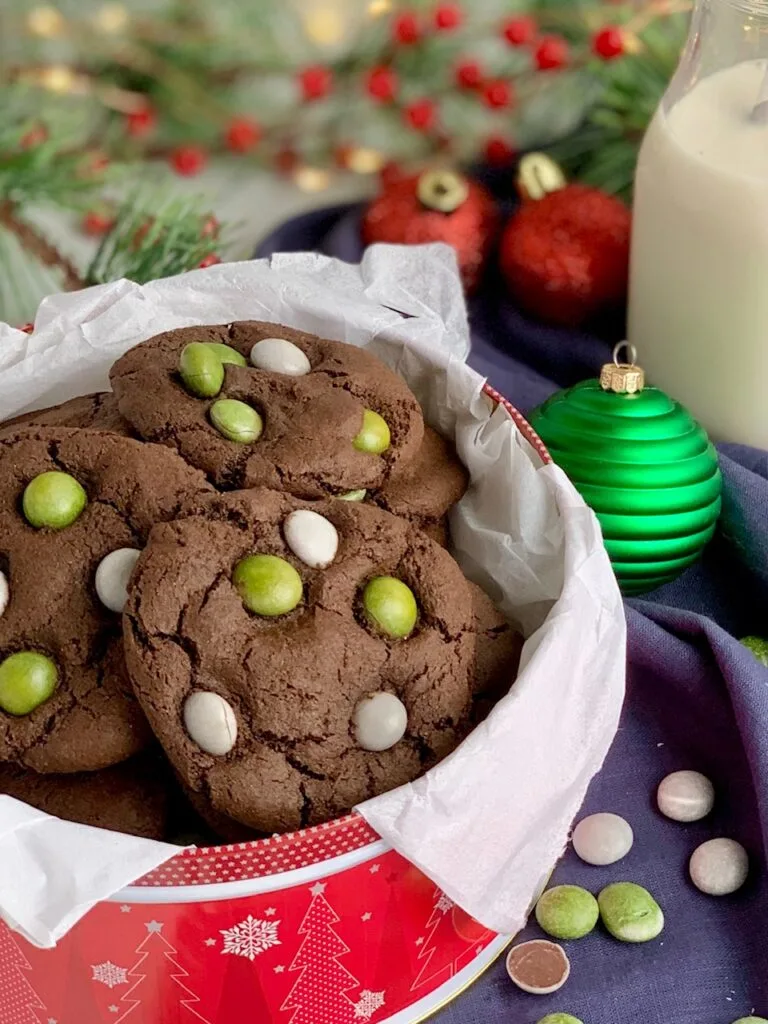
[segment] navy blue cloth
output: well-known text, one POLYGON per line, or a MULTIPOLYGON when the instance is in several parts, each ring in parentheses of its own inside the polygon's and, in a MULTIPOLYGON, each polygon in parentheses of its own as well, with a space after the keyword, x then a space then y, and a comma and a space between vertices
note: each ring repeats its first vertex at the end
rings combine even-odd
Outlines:
MULTIPOLYGON (((626 860, 605 869, 584 865, 570 850, 558 867, 553 882, 580 884, 594 892, 612 881, 630 880, 647 886, 664 909, 667 925, 659 939, 641 946, 622 945, 599 929, 581 941, 565 943, 573 966, 570 980, 560 992, 546 997, 529 996, 514 989, 501 962, 439 1015, 440 1024, 534 1024, 548 1012, 569 1012, 587 1024, 727 1024, 751 1013, 768 1017, 768 888, 765 871, 768 830, 768 671, 737 640, 750 633, 768 637, 768 454, 736 445, 723 445, 720 451, 726 493, 720 531, 698 565, 645 599, 628 602, 628 692, 619 732, 605 765, 591 787, 582 814, 609 810, 627 817, 635 832, 635 845, 626 860), (698 843, 717 836, 731 836, 746 845, 752 866, 749 882, 737 895, 715 898, 698 893, 687 877, 687 861, 698 843), (655 788, 667 773, 681 769, 699 769, 711 778, 718 792, 715 812, 703 822, 684 826, 664 819, 655 808, 655 788)), ((492 274, 482 292, 471 301, 472 352, 468 362, 524 413, 557 389, 595 374, 610 355, 617 328, 602 336, 551 329, 527 320, 506 301, 501 284, 492 274)), ((343 207, 309 214, 285 224, 261 244, 257 255, 314 249, 355 263, 360 258, 359 207, 343 207)), ((524 937, 541 935, 533 924, 524 937)))

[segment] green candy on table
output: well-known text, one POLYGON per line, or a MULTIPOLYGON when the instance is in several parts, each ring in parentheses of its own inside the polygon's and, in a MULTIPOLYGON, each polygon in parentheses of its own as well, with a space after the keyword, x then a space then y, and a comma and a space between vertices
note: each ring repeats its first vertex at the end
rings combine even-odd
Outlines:
POLYGON ((212 424, 221 435, 231 441, 245 444, 254 442, 259 438, 263 430, 263 420, 259 413, 250 406, 241 401, 233 399, 220 399, 211 406, 209 416, 212 424))
POLYGON ((762 1017, 752 1016, 740 1018, 732 1023, 734 1024, 768 1024, 768 1019, 762 1017))
POLYGON ((418 616, 418 607, 414 594, 406 584, 394 577, 382 576, 370 580, 363 591, 363 605, 367 618, 378 629, 393 638, 401 639, 409 636, 415 627, 418 616))
POLYGON ((337 495, 338 500, 341 500, 351 502, 360 502, 364 500, 367 494, 367 489, 359 489, 347 492, 343 494, 337 495))
POLYGON ((547 1014, 547 1015, 539 1020, 536 1024, 584 1024, 581 1020, 568 1013, 558 1012, 547 1014))
POLYGON ((363 410, 363 425, 358 435, 354 438, 353 445, 359 451, 374 454, 381 454, 389 448, 391 440, 390 430, 385 420, 375 411, 368 409, 363 410))
POLYGON ((59 471, 50 471, 41 474, 33 479, 25 489, 22 501, 22 507, 25 518, 35 528, 47 528, 59 530, 69 527, 79 518, 87 504, 87 495, 81 484, 69 474, 59 471))
POLYGON ((230 364, 244 367, 248 365, 245 357, 235 349, 228 345, 223 343, 211 343, 205 343, 217 356, 222 364, 230 364))
POLYGON ((58 670, 54 662, 43 654, 32 651, 24 651, 9 656, 0 663, 0 708, 7 713, 19 717, 28 715, 52 696, 58 683, 58 670))
POLYGON ((181 354, 179 362, 179 372, 186 390, 194 396, 202 398, 211 398, 218 395, 223 385, 225 373, 222 361, 218 354, 206 343, 192 342, 185 346, 181 354))
POLYGON ((283 615, 293 610, 301 602, 303 594, 303 584, 300 575, 290 563, 277 556, 262 554, 246 556, 236 565, 233 576, 233 582, 246 607, 255 614, 271 617, 283 615))
POLYGON ((755 657, 764 665, 768 667, 768 640, 755 636, 749 636, 741 639, 741 644, 750 650, 755 657))
POLYGON ((599 909, 597 901, 593 895, 583 888, 572 885, 561 885, 548 890, 540 897, 535 910, 536 919, 543 931, 552 937, 565 940, 581 938, 590 933, 597 923, 599 916, 599 909))
POLYGON ((630 943, 640 943, 652 940, 660 934, 664 926, 664 916, 662 910, 649 892, 639 885, 629 882, 619 882, 606 886, 598 896, 598 904, 602 920, 609 933, 618 940, 630 943))

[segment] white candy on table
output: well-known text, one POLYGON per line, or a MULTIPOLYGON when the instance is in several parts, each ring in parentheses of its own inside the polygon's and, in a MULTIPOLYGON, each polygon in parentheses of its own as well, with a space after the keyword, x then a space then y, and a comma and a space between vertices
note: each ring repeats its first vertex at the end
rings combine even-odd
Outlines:
POLYGON ((0 616, 3 615, 7 607, 10 597, 10 591, 7 578, 4 573, 0 570, 0 616))
POLYGON ((602 866, 613 864, 625 857, 632 848, 634 839, 632 828, 626 820, 620 816, 609 812, 602 812, 588 816, 579 822, 573 832, 572 843, 575 852, 582 860, 591 865, 602 866))
POLYGON ((309 360, 303 351, 293 343, 285 339, 277 338, 268 338, 255 343, 250 352, 250 359, 253 366, 263 370, 293 376, 301 376, 310 372, 311 368, 309 360))
POLYGON ((688 823, 700 820, 710 813, 714 805, 715 797, 714 787, 708 778, 697 771, 677 771, 664 778, 659 786, 657 794, 657 804, 662 814, 675 821, 688 823))
POLYGON ((232 750, 237 740, 237 719, 231 706, 222 696, 210 691, 194 691, 185 701, 183 712, 184 725, 189 736, 202 750, 212 755, 223 756, 232 750))
POLYGON ((323 516, 311 510, 301 509, 289 514, 284 523, 283 529, 286 542, 291 550, 302 562, 313 568, 326 568, 332 563, 337 553, 339 540, 338 533, 334 525, 323 516))
POLYGON ((389 749, 401 740, 405 733, 408 721, 407 711, 404 705, 395 695, 385 692, 366 695, 357 705, 352 718, 356 740, 363 749, 377 752, 389 749))
POLYGON ((104 606, 116 613, 122 613, 128 598, 127 588, 132 573, 141 554, 140 550, 129 548, 121 548, 111 552, 100 562, 95 575, 95 586, 98 597, 104 606))
POLYGON ((706 894, 715 896, 728 895, 737 891, 746 881, 749 871, 749 861, 747 853, 743 846, 734 840, 726 838, 716 838, 703 843, 694 851, 689 863, 689 871, 692 882, 698 889, 706 894))

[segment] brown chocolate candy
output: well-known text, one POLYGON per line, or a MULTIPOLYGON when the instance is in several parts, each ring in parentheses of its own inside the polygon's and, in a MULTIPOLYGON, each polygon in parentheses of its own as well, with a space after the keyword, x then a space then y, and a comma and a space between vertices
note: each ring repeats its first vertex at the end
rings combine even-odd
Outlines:
POLYGON ((570 974, 570 963, 564 949, 556 943, 546 940, 533 940, 513 947, 508 954, 506 961, 507 971, 511 979, 520 989, 531 994, 544 995, 555 992, 564 985, 570 974))

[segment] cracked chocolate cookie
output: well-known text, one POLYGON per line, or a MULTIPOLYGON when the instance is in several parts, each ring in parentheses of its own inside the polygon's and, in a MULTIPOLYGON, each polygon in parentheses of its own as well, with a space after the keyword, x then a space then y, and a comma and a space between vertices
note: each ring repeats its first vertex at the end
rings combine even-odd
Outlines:
POLYGON ((0 759, 44 773, 92 771, 123 761, 147 745, 152 735, 131 688, 123 660, 120 613, 125 600, 128 577, 154 523, 174 517, 185 500, 213 491, 202 475, 166 448, 89 430, 32 427, 0 440, 0 759))
POLYGON ((116 363, 110 375, 120 411, 142 438, 172 446, 191 464, 203 470, 223 490, 267 485, 305 498, 319 498, 361 489, 380 489, 417 456, 424 435, 421 409, 404 381, 366 350, 278 325, 253 321, 219 326, 185 328, 165 333, 135 347, 116 363))
POLYGON ((30 426, 82 428, 88 428, 126 436, 136 436, 129 423, 120 415, 115 396, 109 392, 100 392, 76 398, 56 406, 24 414, 7 421, 0 423, 0 437, 30 426))
POLYGON ((43 775, 8 764, 0 764, 0 793, 13 797, 56 817, 73 822, 146 838, 161 840, 166 839, 169 813, 169 791, 167 785, 167 774, 159 757, 140 755, 126 762, 100 771, 77 773, 69 775, 43 775))
POLYGON ((124 621, 127 665, 137 694, 154 731, 186 786, 211 810, 262 832, 284 831, 327 820, 367 798, 411 780, 449 753, 467 731, 475 684, 476 633, 473 591, 453 559, 409 522, 371 506, 328 499, 310 503, 273 491, 261 489, 218 496, 187 510, 182 518, 156 527, 137 565, 124 621))

